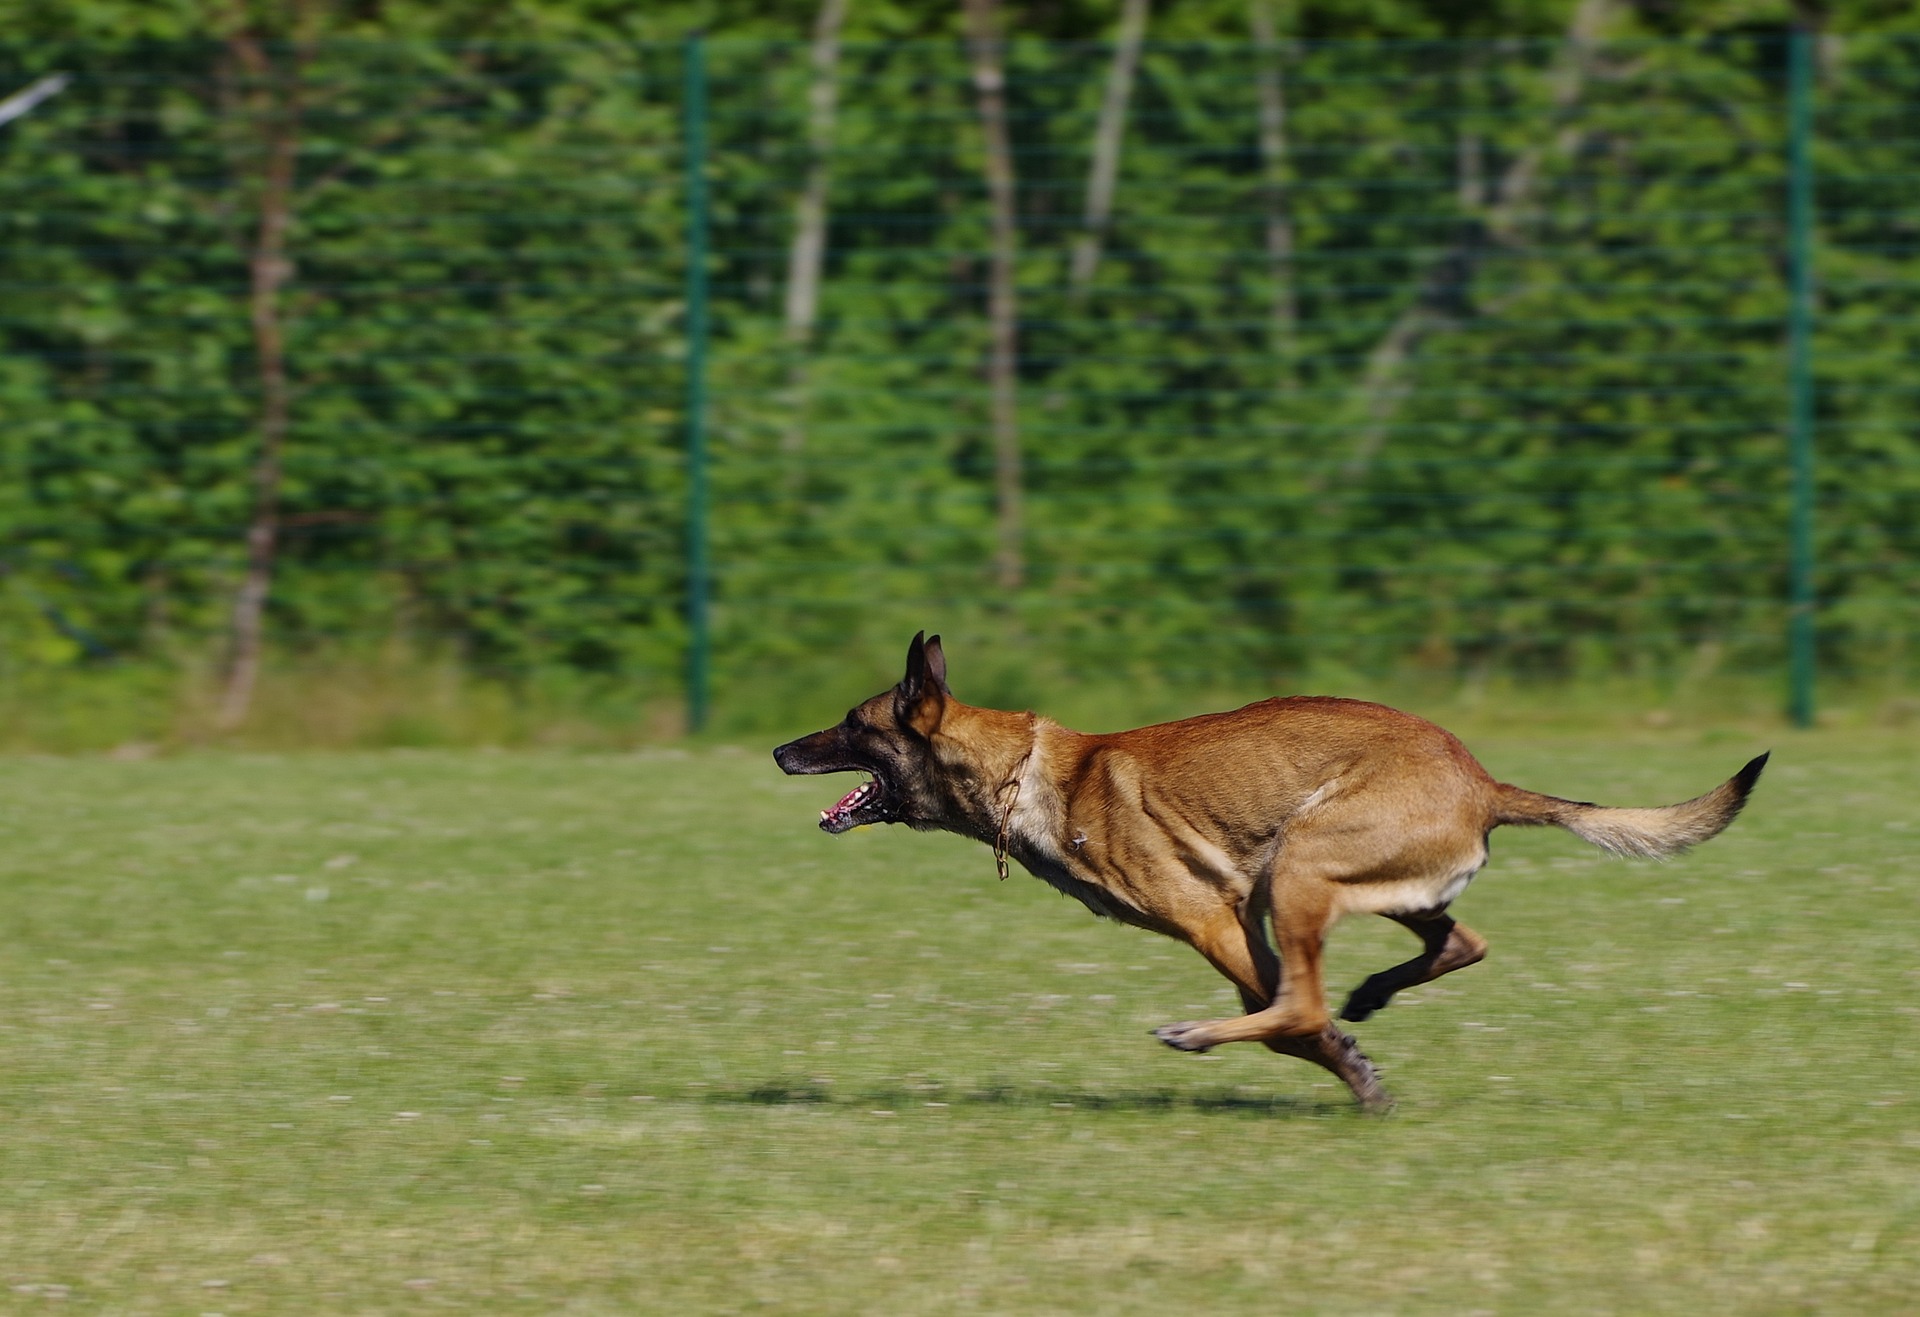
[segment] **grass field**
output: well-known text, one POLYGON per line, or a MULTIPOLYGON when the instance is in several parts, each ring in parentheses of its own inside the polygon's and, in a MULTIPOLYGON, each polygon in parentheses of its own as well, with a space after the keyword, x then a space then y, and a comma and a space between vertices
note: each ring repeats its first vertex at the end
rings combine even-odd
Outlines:
MULTIPOLYGON (((1023 874, 1000 885, 984 848, 889 828, 829 840, 812 827, 835 782, 780 778, 762 750, 587 756, 457 753, 0 759, 0 1059, 0 1309, 143 1313, 502 1312, 1127 1313, 1890 1313, 1914 1311, 1920 1243, 1920 736, 1784 735, 1752 805, 1728 835, 1667 866, 1614 861, 1559 833, 1497 833, 1494 862, 1456 909, 1493 943, 1489 962, 1409 996, 1357 1031, 1401 1105, 1385 1119, 1356 1114, 1323 1073, 1250 1047, 1182 1057, 1146 1036, 1153 1025, 1232 1008, 1227 987, 1186 949, 1093 918, 1023 874)), ((1745 734, 1649 731, 1629 737, 1475 741, 1495 774, 1555 793, 1622 804, 1674 801, 1717 783, 1765 743, 1745 734)), ((1374 920, 1335 937, 1336 991, 1414 948, 1401 931, 1374 920)))

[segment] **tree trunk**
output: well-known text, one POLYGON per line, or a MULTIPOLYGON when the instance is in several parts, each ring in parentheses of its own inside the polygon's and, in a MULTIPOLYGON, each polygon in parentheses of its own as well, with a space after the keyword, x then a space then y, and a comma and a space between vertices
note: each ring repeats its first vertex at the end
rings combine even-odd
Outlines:
POLYGON ((1286 189, 1286 110, 1282 65, 1285 52, 1278 42, 1270 0, 1250 0, 1249 13, 1250 28, 1256 46, 1259 119, 1259 144, 1265 212, 1265 243, 1272 294, 1270 316, 1272 352, 1282 364, 1283 382, 1290 382, 1297 318, 1293 273, 1295 242, 1286 189))
MULTIPOLYGON (((837 63, 848 0, 823 0, 815 24, 811 54, 813 77, 809 90, 808 144, 810 157, 806 179, 796 205, 785 301, 785 334, 796 353, 805 354, 817 322, 819 292, 826 248, 828 201, 837 96, 837 63)), ((790 394, 783 448, 796 453, 805 446, 805 418, 807 411, 807 364, 802 354, 793 361, 789 378, 790 394)))
POLYGON ((984 169, 991 210, 991 251, 989 289, 991 418, 994 442, 997 538, 996 579, 1002 591, 1018 590, 1024 575, 1022 543, 1022 477, 1017 415, 1018 313, 1015 284, 1016 241, 1015 178, 1007 122, 1001 40, 997 28, 998 0, 964 0, 972 73, 984 143, 984 169))
POLYGON ((244 100, 261 152, 257 227, 249 256, 250 316, 259 383, 258 429, 261 440, 252 475, 253 506, 246 536, 246 566, 232 608, 229 662, 216 724, 222 731, 237 728, 248 716, 261 662, 264 610, 270 590, 278 538, 283 455, 291 417, 281 292, 293 273, 288 251, 303 106, 302 82, 309 49, 298 44, 285 64, 277 68, 260 41, 245 32, 228 38, 229 49, 252 84, 244 100))
POLYGON ((1467 132, 1461 134, 1456 144, 1456 161, 1457 203, 1461 212, 1467 214, 1477 213, 1486 206, 1484 147, 1479 134, 1467 132))
POLYGON ((1112 211, 1128 105, 1149 17, 1150 0, 1125 0, 1105 93, 1096 127, 1085 207, 1084 230, 1076 242, 1070 265, 1070 286, 1079 290, 1091 284, 1096 272, 1112 211))
MULTIPOLYGON (((1570 22, 1563 52, 1551 80, 1551 96, 1555 120, 1564 119, 1583 95, 1591 61, 1591 50, 1612 10, 1614 0, 1580 0, 1570 22)), ((1563 127, 1552 139, 1537 142, 1513 160, 1497 187, 1486 226, 1500 241, 1511 241, 1518 221, 1523 217, 1539 172, 1550 150, 1571 148, 1579 139, 1579 131, 1563 127)))
POLYGON ((796 207, 785 304, 786 329, 789 340, 802 345, 810 338, 818 315, 818 295, 826 243, 827 207, 837 96, 836 69, 848 0, 822 0, 815 26, 811 54, 813 78, 809 91, 808 145, 810 158, 806 181, 796 207))
POLYGON ((70 76, 65 74, 53 74, 39 79, 21 91, 12 96, 0 101, 0 126, 28 113, 40 104, 63 90, 70 83, 70 76))
MULTIPOLYGON (((1394 384, 1401 368, 1429 333, 1455 323, 1441 305, 1448 292, 1465 284, 1490 244, 1513 245, 1519 241, 1519 229, 1549 151, 1570 149, 1581 136, 1576 128, 1564 127, 1516 155, 1493 188, 1491 201, 1464 225, 1459 240, 1428 268, 1411 302, 1370 352, 1346 411, 1365 420, 1342 474, 1350 481, 1363 475, 1385 442, 1386 428, 1407 390, 1394 384)), ((1591 48, 1610 14, 1614 0, 1580 0, 1570 22, 1563 53, 1550 81, 1554 122, 1565 120, 1583 94, 1590 69, 1591 48)), ((1472 150, 1462 147, 1459 157, 1461 195, 1484 193, 1477 142, 1472 150)))

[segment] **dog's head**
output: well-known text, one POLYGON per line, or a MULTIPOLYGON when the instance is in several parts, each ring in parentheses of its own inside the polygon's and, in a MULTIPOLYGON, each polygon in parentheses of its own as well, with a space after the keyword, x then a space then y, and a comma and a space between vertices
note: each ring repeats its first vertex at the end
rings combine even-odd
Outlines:
POLYGON ((896 686, 858 705, 837 725, 782 745, 773 752, 777 765, 788 775, 859 771, 871 777, 820 815, 820 828, 833 835, 870 822, 930 825, 935 816, 931 790, 931 739, 945 715, 950 697, 946 682, 946 664, 938 635, 928 640, 922 632, 915 637, 908 652, 906 674, 896 686))

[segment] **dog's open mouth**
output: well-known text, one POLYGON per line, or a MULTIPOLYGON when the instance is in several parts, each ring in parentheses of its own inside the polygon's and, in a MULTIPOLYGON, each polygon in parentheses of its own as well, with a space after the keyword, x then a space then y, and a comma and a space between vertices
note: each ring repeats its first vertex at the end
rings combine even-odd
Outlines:
POLYGON ((858 786, 833 806, 821 812, 819 827, 830 834, 839 834, 859 825, 883 821, 887 814, 885 786, 877 775, 858 786))

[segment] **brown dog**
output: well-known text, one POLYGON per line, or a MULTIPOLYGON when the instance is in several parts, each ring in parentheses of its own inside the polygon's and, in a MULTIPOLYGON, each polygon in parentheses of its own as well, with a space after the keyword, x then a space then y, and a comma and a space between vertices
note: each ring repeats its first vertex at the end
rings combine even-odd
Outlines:
POLYGON ((1272 699, 1234 711, 1101 736, 1077 733, 1034 715, 969 707, 952 697, 939 638, 913 640, 903 681, 852 710, 839 725, 780 746, 773 756, 788 775, 862 771, 872 776, 819 817, 829 834, 880 821, 959 833, 992 845, 1004 878, 1008 857, 1097 913, 1185 941, 1237 986, 1247 1013, 1235 1018, 1167 1025, 1154 1034, 1185 1052, 1249 1040, 1320 1065, 1342 1078, 1365 1107, 1388 1103, 1370 1063, 1329 1017, 1322 988, 1324 940, 1338 919, 1356 911, 1383 915, 1413 930, 1423 943, 1421 955, 1369 977, 1350 995, 1341 1018, 1364 1021, 1400 991, 1480 961, 1486 942, 1445 913, 1488 859, 1487 833, 1500 824, 1552 824, 1619 855, 1663 858, 1715 836, 1737 816, 1768 758, 1762 753, 1725 784, 1693 800, 1660 809, 1609 808, 1542 795, 1494 781, 1453 735, 1421 719, 1377 704, 1310 696, 1272 699))

